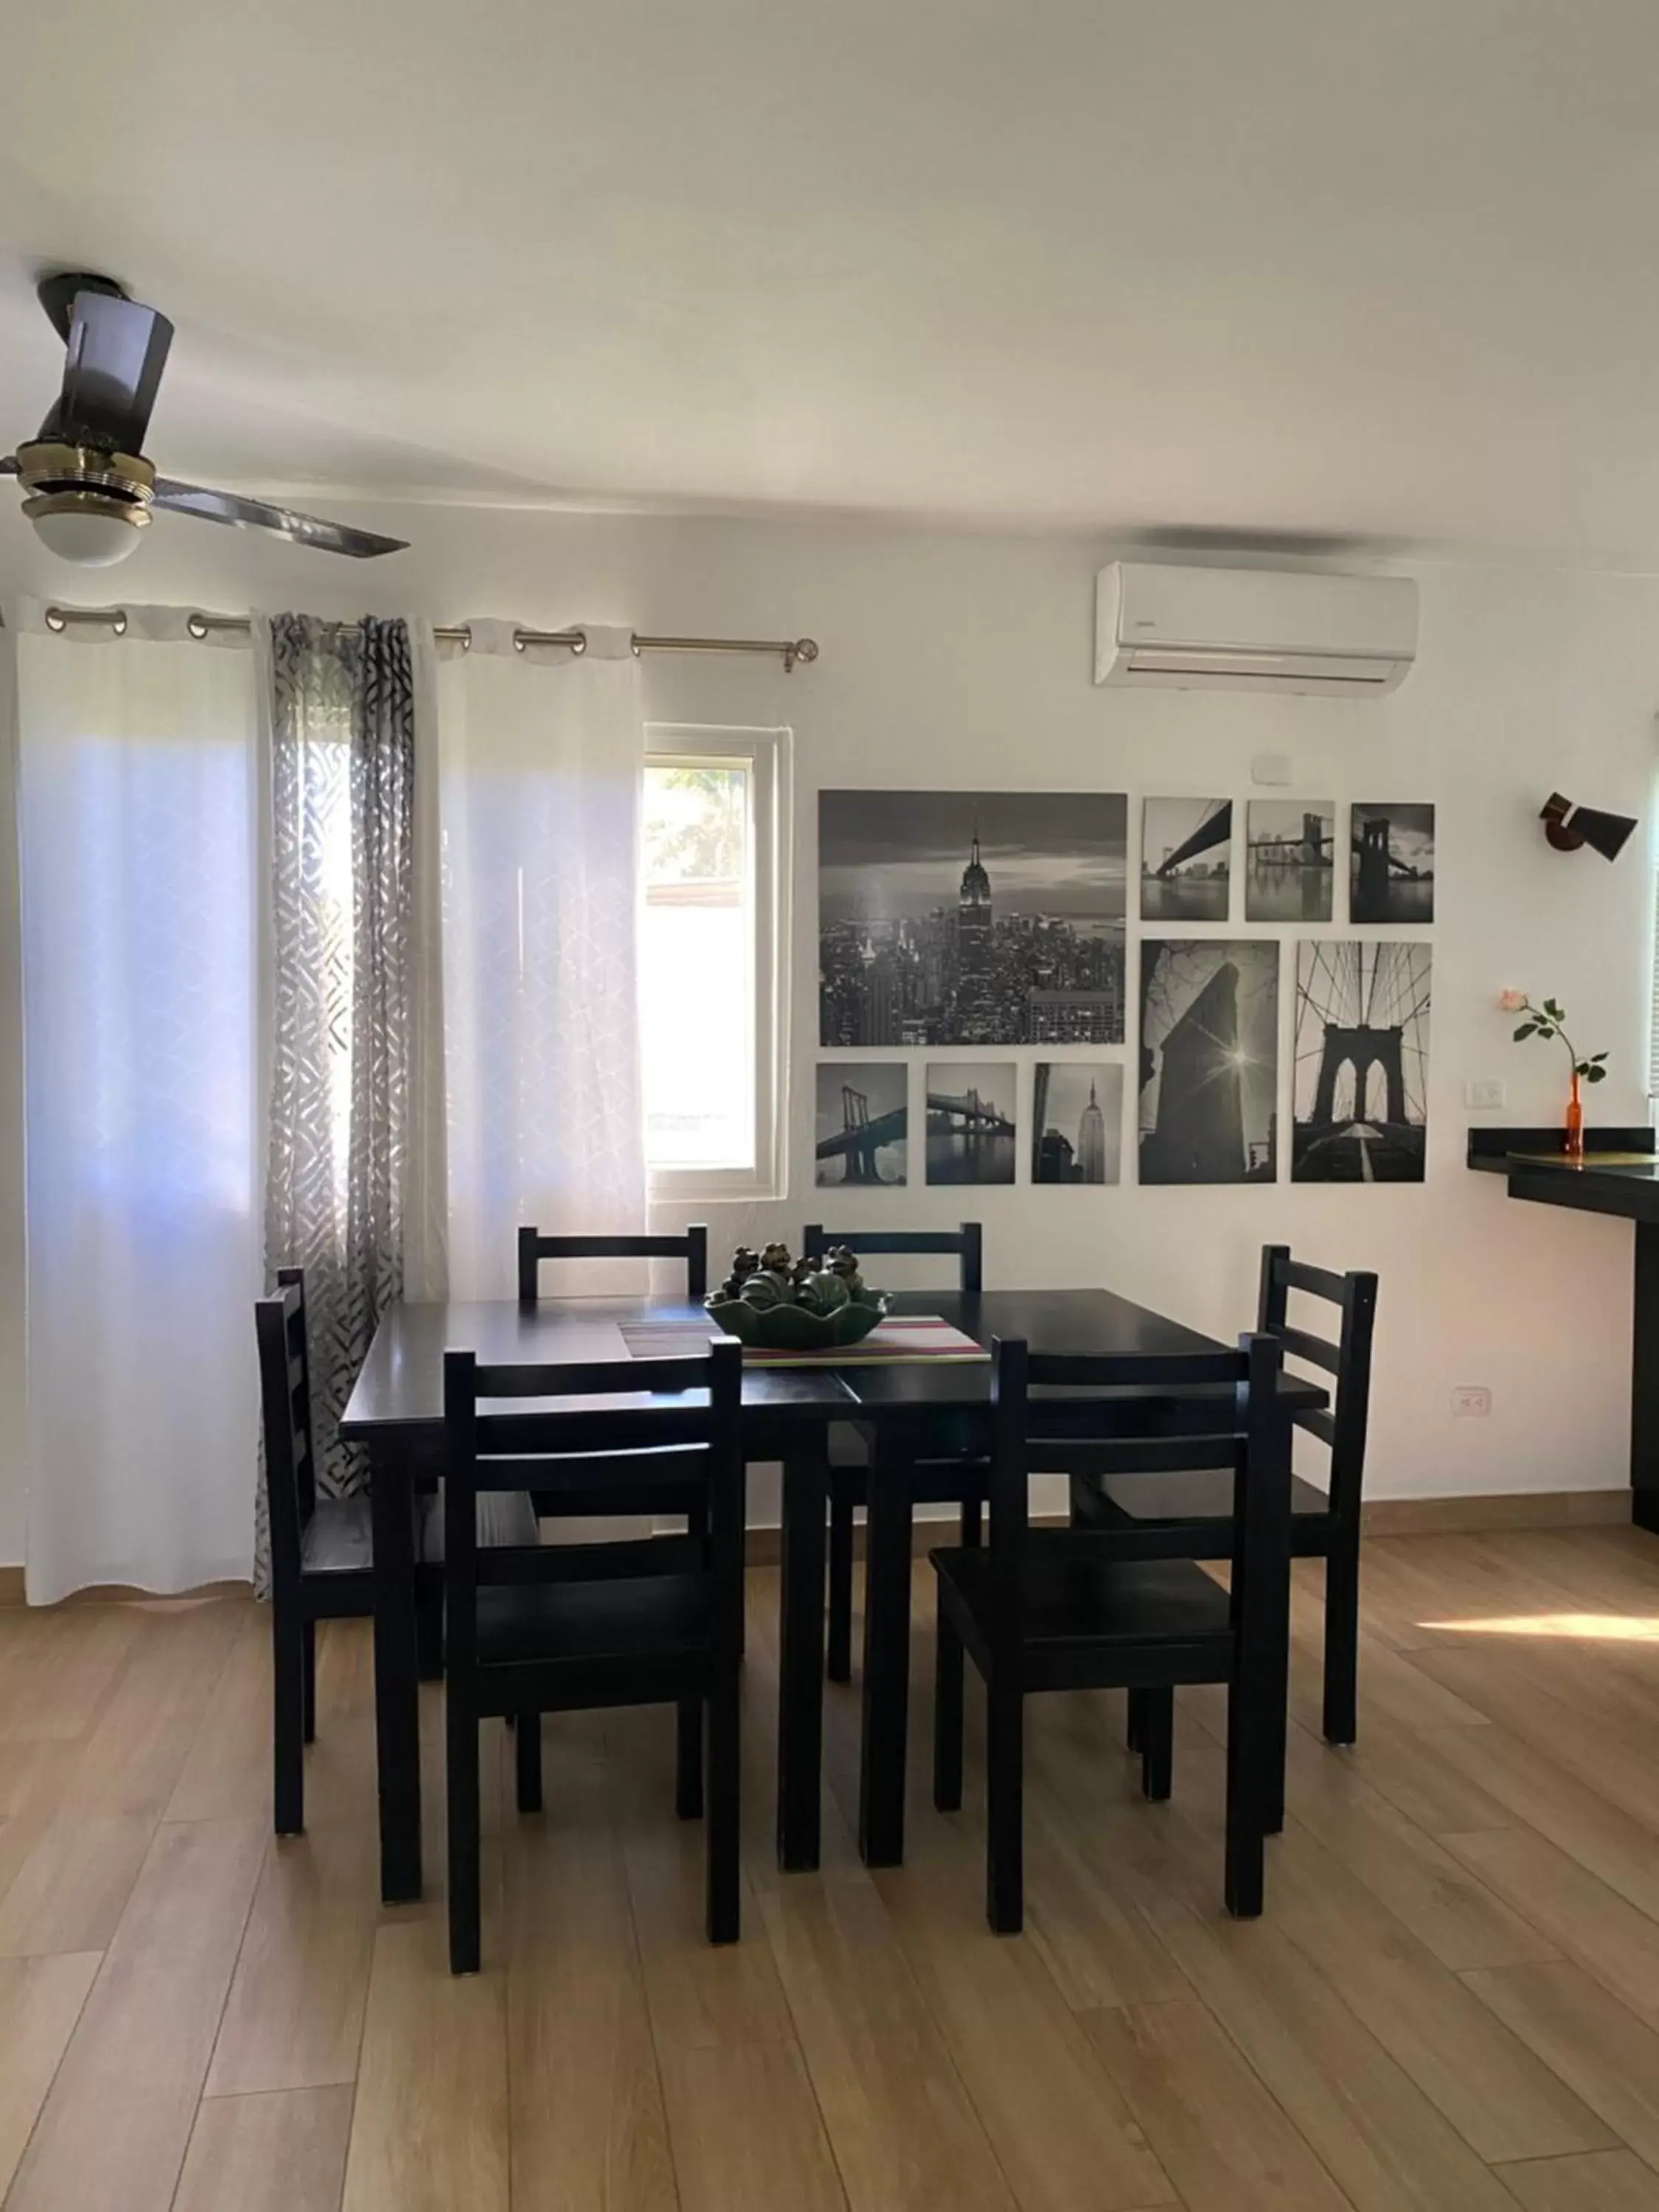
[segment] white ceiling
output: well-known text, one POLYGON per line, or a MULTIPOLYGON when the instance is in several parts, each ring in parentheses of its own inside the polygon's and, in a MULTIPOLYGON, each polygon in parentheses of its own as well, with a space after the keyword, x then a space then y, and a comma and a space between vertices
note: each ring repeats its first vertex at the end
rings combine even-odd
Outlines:
POLYGON ((173 316, 179 331, 149 446, 166 471, 234 484, 484 501, 854 511, 1205 543, 1486 550, 1659 564, 1659 0, 600 0, 581 10, 517 0, 57 1, 10 12, 0 175, 0 435, 30 435, 55 389, 61 353, 30 292, 42 264, 103 268, 173 316))

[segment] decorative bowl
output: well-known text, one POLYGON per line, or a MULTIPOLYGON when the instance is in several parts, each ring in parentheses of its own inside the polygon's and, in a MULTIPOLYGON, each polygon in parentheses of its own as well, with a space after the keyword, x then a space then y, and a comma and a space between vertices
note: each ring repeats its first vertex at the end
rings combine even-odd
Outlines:
POLYGON ((722 1330, 756 1349, 803 1352, 848 1347, 866 1337, 886 1316, 889 1303, 884 1293, 867 1293, 864 1300, 848 1303, 829 1313, 817 1313, 790 1302, 762 1308, 738 1299, 708 1299, 705 1304, 709 1318, 722 1330))

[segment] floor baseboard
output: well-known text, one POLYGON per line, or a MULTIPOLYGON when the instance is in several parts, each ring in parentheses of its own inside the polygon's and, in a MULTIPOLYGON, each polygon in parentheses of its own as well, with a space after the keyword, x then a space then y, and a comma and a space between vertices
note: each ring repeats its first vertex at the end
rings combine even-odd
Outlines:
MULTIPOLYGON (((1552 1492, 1373 1499, 1364 1506, 1364 1530, 1372 1536, 1490 1533, 1509 1530, 1627 1525, 1632 1518, 1632 1495, 1627 1486, 1614 1490, 1552 1492)), ((750 1566, 777 1566, 781 1558, 781 1531, 775 1526, 751 1527, 746 1535, 746 1563, 750 1566)), ((65 1604, 176 1601, 129 1586, 102 1586, 76 1593, 65 1604)), ((0 1565, 0 1607, 25 1602, 24 1568, 0 1565)), ((210 1584, 179 1596, 195 1599, 245 1593, 246 1583, 210 1584)), ((864 1556, 864 1527, 860 1522, 854 1528, 855 1557, 864 1556)), ((1034 1515, 1033 1525, 1061 1525, 1060 1515, 1034 1515)), ((944 1517, 918 1526, 948 1532, 953 1521, 944 1517)))

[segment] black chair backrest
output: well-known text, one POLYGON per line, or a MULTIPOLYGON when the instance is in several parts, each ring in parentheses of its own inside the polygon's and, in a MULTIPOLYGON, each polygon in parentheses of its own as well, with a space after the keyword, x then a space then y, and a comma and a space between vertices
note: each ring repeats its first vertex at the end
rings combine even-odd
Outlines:
POLYGON ((316 1483, 303 1270, 287 1267, 278 1270, 276 1294, 256 1301, 256 1332, 258 1353, 272 1577, 285 1589, 300 1579, 302 1539, 315 1508, 316 1483))
MULTIPOLYGON (((1029 1482, 1033 1469, 1098 1478, 1127 1472, 1228 1469, 1235 1475, 1234 1555, 1236 1566, 1261 1546, 1263 1516, 1288 1507, 1288 1462, 1285 1423, 1276 1407, 1282 1348, 1270 1334, 1241 1337, 1237 1350, 1188 1355, 1059 1355, 1033 1352, 1023 1340, 993 1340, 990 1550, 1003 1632, 1018 1640, 1020 1573, 1029 1532, 1029 1482), (1261 1476, 1277 1465, 1283 1496, 1275 1501, 1261 1476)), ((1141 1550, 1134 1533, 1090 1528, 1066 1531, 1066 1540, 1126 1557, 1141 1550)), ((1158 1555, 1178 1557, 1177 1540, 1160 1531, 1158 1555)))
POLYGON ((846 1244, 860 1255, 953 1255, 958 1259, 959 1290, 963 1295, 979 1295, 982 1290, 982 1224, 969 1221, 954 1231, 881 1231, 865 1232, 830 1230, 819 1224, 807 1224, 803 1231, 803 1254, 809 1259, 818 1259, 833 1245, 846 1244))
POLYGON ((1298 1416, 1298 1424, 1330 1448, 1330 1510, 1337 1516, 1358 1516, 1360 1507, 1367 1432, 1373 1334, 1377 1288, 1376 1273, 1358 1271, 1340 1274, 1294 1261, 1288 1247, 1268 1245, 1261 1255, 1257 1328, 1277 1338, 1286 1357, 1318 1367, 1335 1378, 1330 1411, 1298 1416), (1290 1323, 1287 1309, 1292 1291, 1325 1301, 1340 1310, 1338 1339, 1335 1344, 1290 1323))
POLYGON ((445 1353, 447 1644, 453 1664, 466 1668, 476 1660, 477 1590, 492 1584, 565 1582, 590 1571, 610 1579, 664 1572, 665 1561, 711 1577, 716 1622, 735 1625, 742 1616, 744 1471, 741 1436, 742 1346, 732 1337, 714 1337, 705 1357, 544 1365, 480 1365, 474 1352, 452 1350, 445 1353), (552 1462, 608 1453, 627 1453, 626 1480, 671 1492, 696 1532, 693 1537, 583 1546, 479 1547, 477 1537, 479 1492, 538 1490, 552 1462), (562 1401, 526 1409, 499 1409, 495 1401, 562 1401), (635 1402, 595 1406, 596 1399, 635 1402))
POLYGON ((534 1225, 520 1226, 518 1234, 518 1296, 520 1303, 534 1303, 538 1298, 539 1263, 544 1260, 681 1258, 686 1264, 688 1302, 702 1301, 708 1290, 708 1231, 705 1224, 694 1224, 678 1236, 543 1236, 534 1225))

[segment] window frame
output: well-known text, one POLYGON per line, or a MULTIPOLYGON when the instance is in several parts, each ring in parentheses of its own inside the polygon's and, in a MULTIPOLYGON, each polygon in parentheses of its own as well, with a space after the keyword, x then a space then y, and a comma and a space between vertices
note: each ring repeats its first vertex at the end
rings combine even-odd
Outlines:
POLYGON ((788 1192, 790 915, 793 839, 793 733, 790 728, 653 722, 645 728, 646 766, 744 761, 750 769, 754 916, 754 1162, 750 1168, 653 1167, 647 1162, 650 1200, 678 1205, 781 1199, 788 1192))

